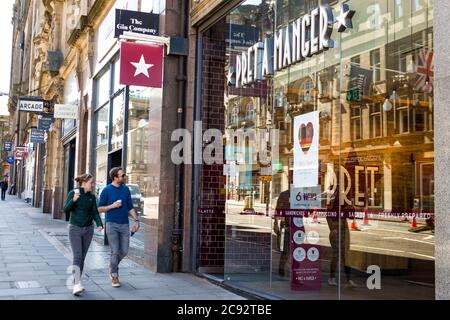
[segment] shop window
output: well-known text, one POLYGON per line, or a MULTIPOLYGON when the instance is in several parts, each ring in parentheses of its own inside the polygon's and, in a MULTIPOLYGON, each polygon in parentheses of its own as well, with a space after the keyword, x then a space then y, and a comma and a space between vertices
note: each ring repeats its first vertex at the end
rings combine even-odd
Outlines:
POLYGON ((401 134, 408 133, 409 131, 409 108, 407 107, 403 107, 405 108, 399 108, 398 113, 399 129, 399 133, 401 134))
POLYGON ((114 74, 114 83, 113 92, 116 92, 123 88, 123 85, 120 84, 120 59, 113 64, 114 74))
POLYGON ((413 8, 414 6, 414 11, 417 12, 423 9, 423 8, 422 4, 423 0, 413 0, 414 5, 413 8))
POLYGON ((96 175, 97 193, 105 186, 107 182, 107 166, 108 148, 109 126, 109 104, 95 113, 96 132, 97 132, 95 153, 96 163, 95 172, 96 170, 96 175))
POLYGON ((422 132, 426 130, 426 112, 423 110, 414 110, 414 131, 417 132, 422 132))
POLYGON ((370 55, 371 63, 371 67, 373 71, 373 78, 375 82, 379 82, 381 79, 381 64, 380 49, 376 49, 376 50, 371 51, 370 55))
POLYGON ((360 66, 361 61, 360 56, 361 55, 358 55, 351 58, 351 65, 356 66, 360 66))
POLYGON ((253 122, 255 118, 255 113, 254 106, 252 102, 251 102, 247 105, 246 110, 246 118, 245 116, 246 121, 251 121, 253 122))
POLYGON ((352 107, 351 110, 351 128, 352 140, 355 141, 361 140, 362 134, 362 129, 361 112, 361 108, 359 107, 352 107))
POLYGON ((239 109, 238 107, 234 107, 232 111, 230 121, 230 125, 234 126, 238 126, 239 122, 239 109))
POLYGON ((330 130, 331 128, 331 122, 329 117, 328 114, 324 113, 321 113, 320 126, 320 139, 322 140, 329 141, 331 132, 330 130))
POLYGON ((400 47, 399 45, 399 49, 398 60, 399 58, 398 66, 398 70, 401 72, 406 73, 408 69, 408 59, 409 53, 405 51, 407 50, 409 46, 405 45, 401 45, 400 47))
POLYGON ((382 133, 382 119, 381 106, 380 104, 377 104, 370 106, 370 112, 371 132, 371 136, 372 138, 376 138, 381 137, 382 133))
MULTIPOLYGON (((278 71, 267 82, 268 92, 264 97, 246 88, 231 98, 232 83, 224 91, 224 100, 217 103, 217 108, 226 112, 216 125, 232 124, 253 119, 260 129, 265 121, 259 122, 259 114, 265 118, 266 97, 275 104, 267 106, 267 118, 279 132, 279 161, 272 163, 272 175, 265 176, 252 155, 256 145, 253 138, 241 141, 236 151, 239 165, 233 178, 228 173, 225 184, 235 183, 235 194, 220 183, 209 186, 214 180, 208 167, 204 167, 199 181, 200 195, 197 206, 215 208, 225 213, 225 223, 213 224, 205 219, 199 231, 207 234, 212 226, 225 234, 225 242, 211 245, 206 241, 199 240, 200 267, 204 270, 223 277, 225 282, 250 289, 261 290, 288 299, 337 298, 341 292, 350 298, 376 298, 372 290, 347 291, 350 277, 363 287, 367 279, 357 270, 366 270, 369 266, 378 265, 391 272, 382 274, 382 279, 398 287, 409 281, 405 297, 423 296, 434 298, 433 276, 434 251, 433 232, 424 220, 419 221, 420 233, 410 232, 411 224, 398 215, 409 211, 419 196, 422 210, 434 210, 433 144, 426 141, 420 133, 432 128, 432 99, 422 99, 418 105, 412 93, 422 95, 425 90, 413 85, 417 82, 418 46, 432 46, 432 22, 409 20, 417 8, 432 10, 431 2, 422 0, 363 1, 293 0, 266 1, 252 0, 243 2, 225 18, 203 34, 205 64, 218 55, 222 57, 247 50, 233 46, 223 38, 223 26, 232 21, 247 21, 249 26, 258 26, 259 41, 320 5, 330 4, 336 17, 343 1, 356 11, 353 29, 341 35, 334 33, 335 48, 278 71), (349 102, 343 96, 348 78, 342 70, 349 62, 358 68, 363 97, 349 102), (311 213, 311 208, 319 209, 319 214, 295 220, 276 211, 286 210, 311 213), (424 248, 410 246, 410 240, 405 241, 403 234, 419 237, 426 234, 428 243, 424 248), (290 250, 303 241, 320 249, 320 258, 313 251, 290 250), (332 219, 337 210, 350 214, 357 210, 357 218, 332 219), (316 194, 320 201, 316 202, 298 196, 300 192, 316 194), (310 284, 295 281, 309 275, 318 281, 310 284), (224 251, 223 259, 212 265, 208 264, 224 251), (303 138, 302 125, 313 129, 303 138), (220 50, 211 54, 211 48, 220 49, 226 46, 224 55, 220 50), (431 285, 429 287, 412 285, 415 281, 431 285), (320 139, 317 146, 310 142, 311 137, 320 139), (307 239, 316 230, 319 239, 307 239), (297 261, 307 261, 307 270, 297 261), (392 237, 384 236, 388 229, 392 237), (414 138, 408 132, 417 132, 414 138), (316 112, 320 112, 318 125, 316 112), (315 262, 314 270, 308 266, 315 262), (366 232, 350 232, 359 229, 366 232)), ((215 92, 217 83, 223 84, 230 66, 228 61, 213 75, 204 72, 202 87, 215 92)), ((215 103, 206 98, 201 102, 204 110, 216 111, 215 103)), ((383 292, 396 295, 388 288, 382 287, 383 292)), ((247 133, 253 129, 248 125, 243 131, 247 133)), ((222 167, 216 170, 222 175, 222 167)))
POLYGON ((97 86, 96 90, 97 94, 97 106, 100 106, 104 104, 109 100, 111 92, 110 87, 110 80, 111 82, 110 74, 111 76, 109 69, 97 80, 97 86))
POLYGON ((112 130, 112 136, 111 138, 112 150, 118 150, 122 148, 123 144, 124 120, 125 106, 123 96, 123 94, 118 95, 113 101, 113 107, 112 130))

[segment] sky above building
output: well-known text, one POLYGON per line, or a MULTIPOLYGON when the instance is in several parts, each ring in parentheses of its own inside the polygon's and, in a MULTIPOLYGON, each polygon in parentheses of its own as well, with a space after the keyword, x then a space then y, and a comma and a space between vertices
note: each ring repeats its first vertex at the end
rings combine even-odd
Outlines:
MULTIPOLYGON (((13 10, 13 5, 15 0, 2 0, 2 10, 0 10, 0 43, 2 47, 0 51, 0 93, 9 93, 10 81, 11 53, 12 31, 12 23, 11 25, 13 10)), ((7 111, 7 105, 6 105, 8 98, 4 96, 0 96, 0 115, 8 114, 7 111)))

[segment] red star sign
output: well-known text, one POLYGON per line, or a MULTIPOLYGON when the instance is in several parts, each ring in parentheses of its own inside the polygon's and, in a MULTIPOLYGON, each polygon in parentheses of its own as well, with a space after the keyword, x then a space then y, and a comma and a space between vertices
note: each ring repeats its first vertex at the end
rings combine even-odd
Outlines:
POLYGON ((121 56, 120 83, 124 85, 148 87, 158 88, 162 88, 163 70, 164 47, 159 45, 152 45, 124 42, 123 42, 121 46, 121 56))

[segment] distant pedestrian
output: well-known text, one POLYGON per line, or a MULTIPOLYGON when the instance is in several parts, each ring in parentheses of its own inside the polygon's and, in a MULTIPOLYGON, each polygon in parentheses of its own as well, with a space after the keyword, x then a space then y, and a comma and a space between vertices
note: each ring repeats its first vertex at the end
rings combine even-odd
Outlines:
POLYGON ((119 274, 119 263, 127 256, 130 243, 130 235, 129 214, 134 220, 134 224, 130 232, 138 232, 140 228, 140 222, 137 213, 133 207, 130 189, 125 184, 126 175, 121 168, 113 168, 110 172, 110 176, 112 183, 104 188, 101 194, 98 206, 101 213, 106 212, 106 232, 111 250, 110 275, 113 287, 120 287, 119 274))
POLYGON ((64 209, 66 214, 70 213, 69 236, 71 246, 73 254, 73 265, 75 274, 75 278, 73 292, 74 295, 79 295, 85 290, 82 285, 81 280, 83 272, 85 260, 87 254, 93 237, 94 231, 93 220, 101 232, 103 229, 103 224, 100 217, 97 206, 97 201, 96 196, 92 193, 94 186, 94 180, 92 175, 88 174, 84 174, 75 179, 79 187, 69 193, 64 209))
POLYGON ((12 183, 9 191, 9 195, 13 195, 17 194, 15 192, 15 185, 16 184, 12 183))
POLYGON ((2 201, 5 201, 6 199, 6 193, 8 189, 9 185, 8 184, 8 178, 4 178, 4 179, 1 183, 1 197, 2 201))

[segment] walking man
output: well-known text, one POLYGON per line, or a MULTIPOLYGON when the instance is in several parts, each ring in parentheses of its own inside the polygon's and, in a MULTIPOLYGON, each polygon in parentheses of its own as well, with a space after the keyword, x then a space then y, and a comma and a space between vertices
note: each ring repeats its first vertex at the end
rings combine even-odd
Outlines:
POLYGON ((100 196, 98 208, 100 213, 106 212, 106 234, 108 238, 111 250, 110 273, 113 287, 120 287, 119 274, 119 263, 127 256, 130 243, 130 234, 129 215, 131 215, 134 221, 131 231, 135 233, 139 231, 140 227, 140 222, 137 214, 132 204, 131 192, 125 184, 126 175, 121 168, 113 168, 110 172, 111 184, 104 188, 100 196))
POLYGON ((8 189, 8 178, 4 178, 4 179, 1 183, 1 197, 2 201, 5 201, 6 199, 6 193, 8 189))

